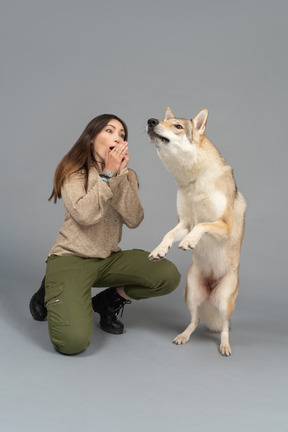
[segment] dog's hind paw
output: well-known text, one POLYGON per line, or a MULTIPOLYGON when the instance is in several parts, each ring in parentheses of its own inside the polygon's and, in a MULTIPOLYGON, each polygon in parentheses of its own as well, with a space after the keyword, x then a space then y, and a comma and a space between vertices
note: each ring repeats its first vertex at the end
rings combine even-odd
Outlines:
POLYGON ((231 356, 232 352, 230 344, 227 345, 221 344, 219 349, 220 353, 223 356, 227 356, 225 357, 231 356))
POLYGON ((189 340, 189 336, 188 336, 183 333, 179 334, 175 339, 174 337, 173 343, 177 345, 185 344, 189 340))

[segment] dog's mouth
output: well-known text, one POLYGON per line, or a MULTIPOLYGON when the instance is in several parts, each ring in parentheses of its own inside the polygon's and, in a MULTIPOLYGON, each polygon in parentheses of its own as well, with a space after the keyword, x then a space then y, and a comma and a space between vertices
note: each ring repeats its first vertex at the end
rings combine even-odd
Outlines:
POLYGON ((169 143, 170 141, 169 139, 158 134, 152 129, 149 128, 148 132, 150 137, 152 140, 155 139, 160 140, 164 143, 169 143))

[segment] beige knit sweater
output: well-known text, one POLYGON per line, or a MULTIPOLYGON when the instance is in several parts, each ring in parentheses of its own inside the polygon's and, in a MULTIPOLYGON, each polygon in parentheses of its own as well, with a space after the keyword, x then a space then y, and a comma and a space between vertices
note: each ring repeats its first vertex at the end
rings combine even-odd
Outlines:
POLYGON ((48 255, 71 255, 94 258, 106 258, 113 252, 121 250, 118 244, 121 240, 123 223, 130 228, 136 228, 143 220, 144 212, 139 199, 137 179, 134 171, 125 168, 120 174, 109 181, 109 185, 101 179, 95 167, 91 167, 89 172, 87 193, 84 188, 84 171, 73 174, 65 181, 61 191, 65 209, 65 219, 54 244, 48 255))

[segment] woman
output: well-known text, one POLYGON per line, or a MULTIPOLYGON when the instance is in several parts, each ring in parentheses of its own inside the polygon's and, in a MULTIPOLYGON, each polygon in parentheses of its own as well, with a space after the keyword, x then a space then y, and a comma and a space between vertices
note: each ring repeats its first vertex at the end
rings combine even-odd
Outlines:
POLYGON ((167 294, 173 291, 179 283, 180 276, 175 266, 167 260, 153 262, 148 259, 148 252, 137 250, 122 251, 118 244, 121 239, 123 223, 130 228, 136 228, 143 219, 144 213, 138 195, 138 183, 136 173, 128 167, 129 160, 128 145, 128 132, 125 123, 115 115, 103 114, 93 119, 86 127, 76 143, 60 162, 55 173, 53 190, 49 200, 63 198, 65 210, 65 219, 54 244, 48 255, 46 273, 40 288, 32 297, 30 303, 30 311, 35 320, 44 320, 48 314, 48 324, 51 341, 58 351, 64 354, 76 354, 86 349, 90 342, 93 330, 93 322, 92 309, 100 315, 100 326, 104 331, 114 334, 122 334, 124 326, 116 317, 124 306, 132 301, 167 294), (111 287, 102 291, 91 299, 91 287, 111 287))

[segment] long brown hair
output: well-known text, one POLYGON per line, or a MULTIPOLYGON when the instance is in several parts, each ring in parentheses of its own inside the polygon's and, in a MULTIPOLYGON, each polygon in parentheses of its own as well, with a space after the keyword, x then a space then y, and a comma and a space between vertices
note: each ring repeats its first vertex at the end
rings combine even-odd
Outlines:
POLYGON ((66 155, 62 158, 55 171, 53 188, 49 201, 54 197, 54 203, 57 203, 57 198, 61 198, 61 188, 66 178, 72 173, 82 169, 85 169, 85 189, 87 193, 88 181, 88 172, 90 167, 94 160, 91 147, 91 143, 95 138, 109 122, 110 120, 115 119, 119 121, 123 126, 125 133, 125 142, 128 138, 128 132, 127 125, 118 116, 111 114, 103 114, 96 117, 90 121, 75 144, 66 155))

